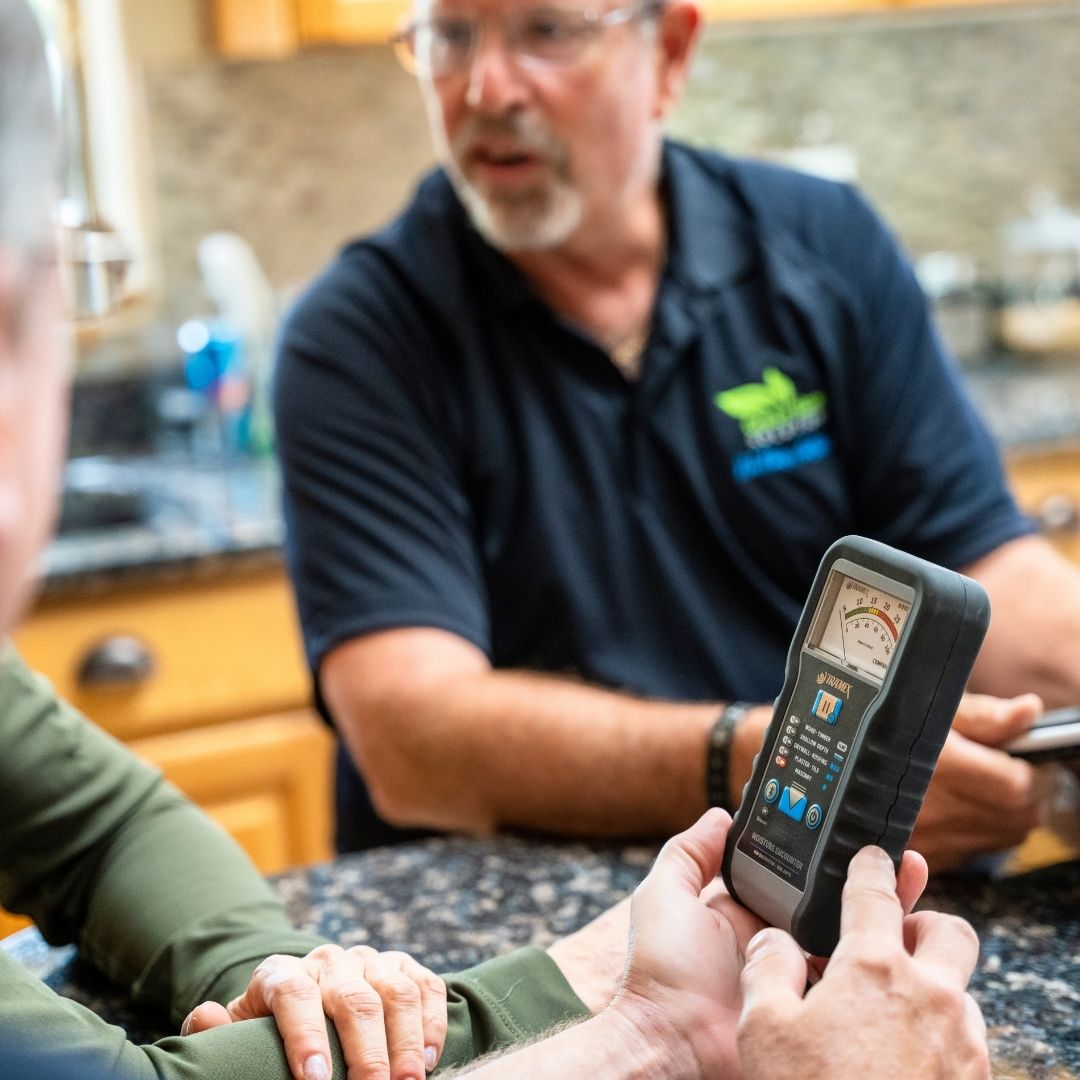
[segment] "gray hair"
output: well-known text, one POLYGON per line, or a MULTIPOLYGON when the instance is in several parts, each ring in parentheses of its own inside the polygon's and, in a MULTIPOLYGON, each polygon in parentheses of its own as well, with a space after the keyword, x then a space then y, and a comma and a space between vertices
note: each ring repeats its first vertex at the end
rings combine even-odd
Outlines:
POLYGON ((33 250, 49 236, 51 199, 48 193, 54 179, 57 142, 57 123, 42 31, 25 0, 0 0, 0 246, 18 254, 33 250))

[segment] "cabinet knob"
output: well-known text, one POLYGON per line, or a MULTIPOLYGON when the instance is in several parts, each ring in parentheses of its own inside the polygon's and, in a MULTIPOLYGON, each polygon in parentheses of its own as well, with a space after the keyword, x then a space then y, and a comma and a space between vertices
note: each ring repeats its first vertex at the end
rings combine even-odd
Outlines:
POLYGON ((1033 515, 1042 533, 1050 537, 1074 535, 1080 530, 1080 508, 1075 497, 1062 493, 1055 493, 1044 498, 1036 507, 1033 515))
POLYGON ((151 650, 143 641, 131 635, 113 635, 94 644, 87 651, 78 667, 77 680, 79 686, 86 689, 133 687, 145 682, 155 671, 155 662, 151 650))

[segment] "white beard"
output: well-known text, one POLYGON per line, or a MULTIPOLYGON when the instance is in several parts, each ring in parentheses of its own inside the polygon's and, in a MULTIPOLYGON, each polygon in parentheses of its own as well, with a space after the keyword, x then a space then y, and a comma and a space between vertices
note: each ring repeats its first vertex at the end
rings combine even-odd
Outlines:
POLYGON ((468 180, 454 163, 448 161, 447 170, 454 187, 477 231, 494 247, 505 252, 537 251, 557 247, 566 241, 579 226, 583 215, 583 200, 575 188, 561 181, 556 181, 542 197, 511 201, 490 199, 468 180))
POLYGON ((456 134, 454 145, 450 144, 440 120, 433 94, 427 101, 436 150, 453 185, 475 228, 492 246, 504 252, 536 251, 556 247, 565 242, 580 225, 584 212, 584 200, 572 181, 565 147, 536 118, 528 114, 514 113, 499 117, 474 117, 456 134), (547 165, 548 174, 538 187, 507 197, 491 197, 466 176, 462 163, 474 138, 485 135, 506 138, 524 151, 537 153, 547 165))

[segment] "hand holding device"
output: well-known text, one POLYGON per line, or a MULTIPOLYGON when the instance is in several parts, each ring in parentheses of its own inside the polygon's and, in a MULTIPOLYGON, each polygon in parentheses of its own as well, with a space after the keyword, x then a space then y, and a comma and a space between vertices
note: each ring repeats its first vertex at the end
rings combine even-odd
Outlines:
POLYGON ((804 1080, 810 1076, 898 1078, 945 1076, 959 1080, 983 1080, 990 1075, 985 1026, 977 1004, 965 990, 978 956, 978 941, 970 926, 959 918, 928 911, 905 917, 889 857, 879 849, 863 849, 851 862, 844 899, 841 938, 821 980, 807 990, 808 960, 789 936, 775 929, 764 930, 750 942, 742 978, 743 1004, 738 1043, 743 1076, 748 1080, 804 1080))
POLYGON ((989 600, 975 581, 869 539, 851 536, 834 543, 822 560, 790 648, 784 686, 729 837, 723 864, 724 879, 733 896, 775 926, 789 930, 802 947, 817 955, 830 955, 839 935, 841 893, 851 857, 865 845, 879 845, 898 865, 989 622, 989 600))
POLYGON ((1080 707, 1075 706, 1048 711, 1038 718, 1028 732, 1004 745, 1002 749, 1012 755, 1034 763, 1080 761, 1080 707))

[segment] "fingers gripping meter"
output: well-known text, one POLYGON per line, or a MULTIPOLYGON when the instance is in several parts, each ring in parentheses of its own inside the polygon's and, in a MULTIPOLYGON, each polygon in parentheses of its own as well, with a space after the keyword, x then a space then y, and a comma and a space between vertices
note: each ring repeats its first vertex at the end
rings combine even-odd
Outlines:
POLYGON ((789 930, 802 947, 816 955, 830 955, 839 936, 840 898, 850 858, 867 843, 882 846, 898 865, 989 622, 990 604, 982 586, 970 579, 867 538, 848 536, 834 543, 823 557, 790 647, 784 684, 728 839, 721 873, 733 896, 772 925, 789 930))

